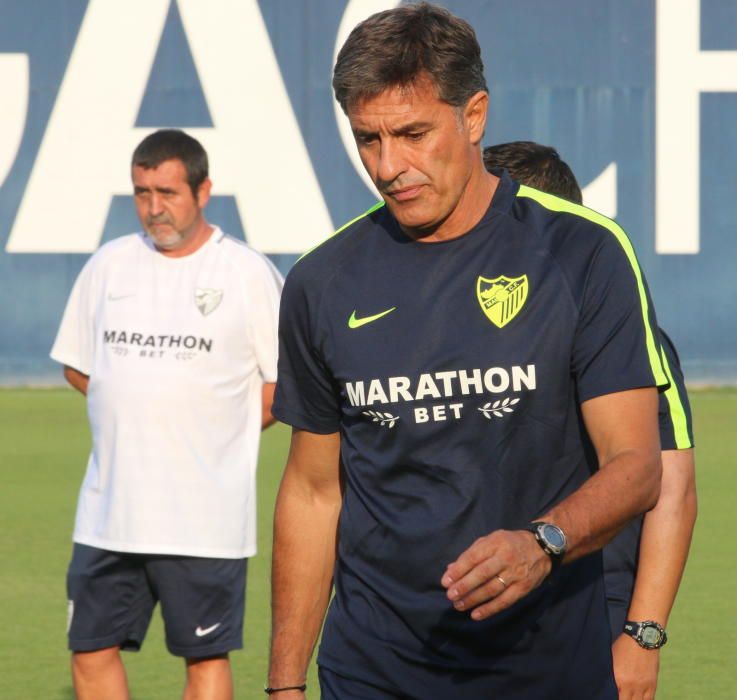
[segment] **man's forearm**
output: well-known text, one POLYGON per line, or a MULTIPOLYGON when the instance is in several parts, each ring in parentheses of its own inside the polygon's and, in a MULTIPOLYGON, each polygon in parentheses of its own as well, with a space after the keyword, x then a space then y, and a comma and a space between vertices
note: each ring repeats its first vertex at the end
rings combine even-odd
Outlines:
POLYGON ((272 634, 269 684, 274 687, 294 686, 304 682, 308 665, 318 637, 330 595, 335 561, 336 533, 341 500, 339 489, 327 494, 310 493, 295 485, 287 472, 282 483, 276 505, 272 576, 272 634))
MULTIPOLYGON (((630 518, 651 506, 657 497, 659 481, 659 453, 656 448, 651 455, 650 451, 632 450, 614 456, 576 491, 551 510, 541 515, 538 519, 558 526, 565 532, 568 543, 564 561, 571 561, 603 547, 630 518)), ((448 589, 448 596, 458 611, 471 611, 472 619, 481 620, 505 609, 538 586, 551 570, 551 561, 535 542, 530 532, 499 530, 476 541, 454 562, 449 564, 441 580, 441 585, 448 589)))
POLYGON ((571 561, 602 548, 616 535, 629 520, 651 508, 658 497, 661 467, 657 455, 651 456, 636 452, 627 452, 617 456, 605 465, 574 493, 539 519, 558 525, 566 534, 568 543, 565 561, 571 561))
MULTIPOLYGON (((582 403, 582 412, 589 435, 597 453, 600 469, 567 498, 547 512, 536 515, 536 519, 547 521, 562 528, 568 539, 565 561, 573 560, 602 547, 633 517, 655 505, 659 493, 661 465, 657 426, 657 392, 651 388, 642 388, 598 397, 582 403)), ((498 530, 477 540, 446 568, 440 582, 456 609, 470 611, 473 619, 482 620, 507 608, 539 585, 551 570, 552 562, 537 544, 531 532, 498 530)))
POLYGON ((661 474, 661 459, 657 425, 658 393, 651 387, 597 397, 582 404, 582 416, 597 453, 600 468, 576 491, 540 518, 562 527, 568 539, 566 561, 577 559, 606 545, 629 520, 653 507, 659 497, 661 474))
POLYGON ((653 620, 665 626, 671 611, 685 567, 697 512, 697 500, 695 483, 693 449, 663 451, 663 477, 661 495, 655 508, 645 515, 642 530, 637 573, 628 618, 639 621, 653 620))

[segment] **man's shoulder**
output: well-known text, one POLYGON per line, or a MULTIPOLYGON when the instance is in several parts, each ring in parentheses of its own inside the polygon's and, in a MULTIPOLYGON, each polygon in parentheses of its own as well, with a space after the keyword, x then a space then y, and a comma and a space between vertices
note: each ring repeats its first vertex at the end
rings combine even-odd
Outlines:
POLYGON ((92 254, 87 264, 92 269, 124 261, 128 255, 132 254, 144 244, 142 233, 137 232, 120 236, 104 243, 92 254))
POLYGON ((222 233, 222 235, 216 242, 218 249, 236 264, 243 265, 251 265, 259 267, 270 264, 267 257, 253 248, 245 241, 227 233, 222 233))
POLYGON ((326 279, 340 264, 343 260, 351 257, 374 228, 384 217, 386 210, 384 201, 380 201, 362 213, 348 221, 322 242, 306 252, 297 260, 290 273, 289 277, 308 279, 326 279))
POLYGON ((626 235, 615 221, 590 208, 521 184, 516 197, 517 206, 513 210, 515 216, 522 222, 533 226, 551 243, 558 243, 562 240, 575 239, 577 243, 595 245, 599 241, 609 239, 613 235, 626 235))
POLYGON ((282 279, 280 273, 267 256, 251 247, 248 243, 229 234, 223 232, 221 236, 216 242, 219 252, 224 255, 229 264, 237 269, 237 273, 250 276, 255 275, 262 275, 275 278, 278 282, 282 279))
POLYGON ((631 266, 639 269, 634 248, 627 234, 617 222, 590 208, 523 185, 519 189, 516 202, 510 214, 526 227, 531 235, 562 267, 578 269, 586 268, 602 255, 606 259, 626 258, 631 266))
POLYGON ((117 237, 104 243, 93 253, 92 258, 104 259, 128 252, 134 250, 140 246, 145 244, 143 240, 144 236, 139 232, 135 232, 117 237))

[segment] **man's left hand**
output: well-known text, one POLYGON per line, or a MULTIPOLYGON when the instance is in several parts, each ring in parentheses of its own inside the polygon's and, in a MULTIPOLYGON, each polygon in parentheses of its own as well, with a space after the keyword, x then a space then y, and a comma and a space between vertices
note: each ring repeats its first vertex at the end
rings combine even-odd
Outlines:
POLYGON ((471 617, 475 620, 483 620, 509 607, 538 586, 550 572, 552 565, 550 558, 542 550, 532 533, 521 530, 509 531, 499 530, 477 540, 452 563, 447 568, 440 582, 447 590, 447 595, 457 611, 471 611, 471 617))
POLYGON ((614 673, 619 695, 619 700, 653 700, 655 696, 659 666, 659 650, 642 648, 629 635, 621 634, 613 644, 612 650, 614 673))

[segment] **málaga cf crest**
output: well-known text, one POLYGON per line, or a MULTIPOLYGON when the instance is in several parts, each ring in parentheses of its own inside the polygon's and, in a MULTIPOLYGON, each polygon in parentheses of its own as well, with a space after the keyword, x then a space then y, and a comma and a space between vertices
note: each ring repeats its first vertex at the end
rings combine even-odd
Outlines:
POLYGON ((204 316, 208 315, 217 308, 221 301, 223 296, 223 290, 219 290, 206 288, 197 288, 195 291, 195 303, 197 307, 204 316))
POLYGON ((516 316, 524 305, 528 295, 529 283, 526 275, 516 278, 510 278, 502 275, 494 279, 489 279, 479 276, 477 280, 477 298, 482 309, 487 318, 497 327, 502 328, 516 316))

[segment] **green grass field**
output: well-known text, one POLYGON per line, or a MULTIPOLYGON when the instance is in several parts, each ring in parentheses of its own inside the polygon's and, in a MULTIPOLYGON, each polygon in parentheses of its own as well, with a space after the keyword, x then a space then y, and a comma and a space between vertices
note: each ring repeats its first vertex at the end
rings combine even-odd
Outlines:
MULTIPOLYGON (((0 390, 0 593, 0 700, 73 700, 65 641, 66 614, 65 573, 71 549, 70 537, 77 493, 82 478, 89 444, 84 401, 71 390, 0 390)), ((691 395, 695 418, 700 512, 691 557, 669 627, 670 642, 663 652, 659 700, 732 700, 737 697, 737 546, 732 512, 737 484, 737 440, 731 440, 737 428, 737 390, 697 391, 691 395)), ((262 698, 261 688, 266 674, 269 610, 269 571, 272 509, 287 447, 288 429, 278 425, 264 435, 259 470, 259 554, 249 566, 245 651, 232 654, 237 698, 262 698)), ((162 624, 157 615, 140 654, 125 654, 132 695, 137 700, 166 700, 179 697, 183 678, 182 662, 169 656, 164 649, 162 624)), ((310 676, 313 700, 317 698, 314 669, 310 676)))

